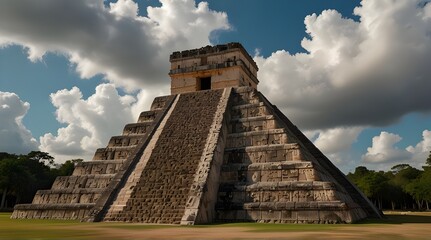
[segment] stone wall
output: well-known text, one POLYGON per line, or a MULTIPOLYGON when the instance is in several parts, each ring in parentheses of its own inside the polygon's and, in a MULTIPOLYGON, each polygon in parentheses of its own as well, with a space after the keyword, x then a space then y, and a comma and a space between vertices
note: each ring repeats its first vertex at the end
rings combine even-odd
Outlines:
POLYGON ((258 83, 257 74, 258 67, 254 61, 240 44, 234 43, 233 44, 221 45, 213 47, 209 46, 199 49, 185 51, 172 54, 170 59, 171 67, 169 74, 171 78, 171 94, 176 94, 199 91, 201 87, 200 79, 210 77, 211 79, 211 89, 221 89, 229 87, 248 86, 256 88, 258 83))

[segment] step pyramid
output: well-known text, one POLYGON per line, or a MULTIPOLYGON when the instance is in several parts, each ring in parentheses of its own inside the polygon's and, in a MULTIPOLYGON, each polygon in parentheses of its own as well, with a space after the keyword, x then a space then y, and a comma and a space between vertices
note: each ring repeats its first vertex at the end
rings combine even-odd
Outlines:
POLYGON ((32 203, 16 205, 12 218, 79 219, 85 221, 115 221, 172 224, 201 224, 215 222, 241 222, 250 221, 280 223, 350 223, 369 217, 382 217, 381 213, 311 141, 275 106, 270 103, 256 88, 258 82, 256 76, 257 66, 241 45, 237 43, 216 46, 173 53, 171 57, 172 95, 155 98, 150 111, 143 112, 136 123, 126 125, 121 136, 113 136, 106 147, 97 150, 92 161, 78 163, 71 177, 57 177, 51 189, 38 191, 32 203))

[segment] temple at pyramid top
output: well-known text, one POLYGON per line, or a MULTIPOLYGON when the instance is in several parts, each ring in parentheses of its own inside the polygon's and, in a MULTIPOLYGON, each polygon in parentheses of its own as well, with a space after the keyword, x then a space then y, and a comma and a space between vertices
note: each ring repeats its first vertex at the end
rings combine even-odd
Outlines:
POLYGON ((201 48, 171 53, 170 58, 171 66, 169 74, 171 78, 171 94, 200 91, 200 90, 221 89, 228 87, 236 87, 247 86, 256 89, 258 83, 257 74, 258 69, 257 65, 251 57, 240 43, 230 43, 221 45, 201 47, 201 48))

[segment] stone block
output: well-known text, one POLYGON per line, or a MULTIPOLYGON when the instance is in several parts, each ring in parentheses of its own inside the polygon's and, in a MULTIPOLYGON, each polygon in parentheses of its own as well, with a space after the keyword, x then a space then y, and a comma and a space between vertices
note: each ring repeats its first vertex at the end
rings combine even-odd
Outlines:
POLYGON ((263 209, 261 212, 261 220, 271 221, 273 222, 281 220, 281 211, 276 210, 272 210, 271 209, 264 211, 263 209))
POLYGON ((311 210, 298 210, 297 213, 297 217, 298 223, 318 223, 320 219, 319 215, 319 211, 311 210))

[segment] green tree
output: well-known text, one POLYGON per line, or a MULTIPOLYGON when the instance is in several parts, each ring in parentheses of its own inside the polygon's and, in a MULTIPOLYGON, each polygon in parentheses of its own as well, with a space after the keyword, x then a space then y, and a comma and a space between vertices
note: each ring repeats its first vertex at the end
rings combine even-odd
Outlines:
POLYGON ((25 157, 25 158, 36 161, 44 163, 44 165, 53 166, 54 164, 54 157, 50 156, 49 153, 38 151, 32 151, 23 157, 25 157))
POLYGON ((54 158, 45 152, 37 151, 33 151, 25 155, 18 155, 0 152, 0 194, 1 199, 0 204, 0 208, 4 208, 6 204, 6 199, 10 199, 12 203, 21 203, 31 202, 37 190, 50 188, 56 177, 60 175, 64 176, 71 175, 73 172, 76 164, 83 161, 82 159, 75 159, 69 160, 57 167, 54 163, 54 158))
POLYGON ((407 169, 411 167, 409 164, 400 164, 393 166, 391 169, 394 174, 396 174, 403 170, 407 169))
POLYGON ((0 188, 3 189, 2 198, 0 208, 5 208, 5 203, 6 195, 9 193, 13 194, 16 198, 15 203, 19 203, 21 199, 26 193, 29 187, 29 183, 35 180, 33 176, 29 172, 19 159, 15 158, 8 158, 0 160, 0 188))
POLYGON ((426 160, 426 164, 429 166, 431 166, 431 150, 428 157, 426 160))
POLYGON ((408 184, 406 186, 406 191, 413 197, 416 202, 419 209, 423 208, 424 204, 425 204, 427 210, 429 210, 429 202, 431 202, 431 167, 426 167, 423 169, 425 169, 423 173, 417 178, 412 181, 408 184))
POLYGON ((60 165, 59 166, 57 170, 57 175, 60 176, 68 176, 72 175, 73 172, 76 165, 77 164, 83 161, 83 159, 71 159, 73 160, 68 160, 64 163, 60 165))
POLYGON ((384 198, 388 187, 388 179, 383 171, 377 172, 370 170, 363 166, 360 166, 356 168, 354 173, 352 174, 349 173, 348 176, 358 187, 370 200, 374 200, 375 205, 380 209, 382 209, 383 203, 384 198))
POLYGON ((414 199, 409 190, 407 190, 407 186, 413 181, 421 175, 422 171, 411 166, 407 164, 400 164, 391 168, 394 177, 390 180, 390 184, 392 184, 397 190, 393 189, 399 194, 390 195, 393 196, 393 204, 398 203, 403 209, 410 208, 409 205, 414 203, 414 199), (397 191, 401 189, 401 192, 397 191))

